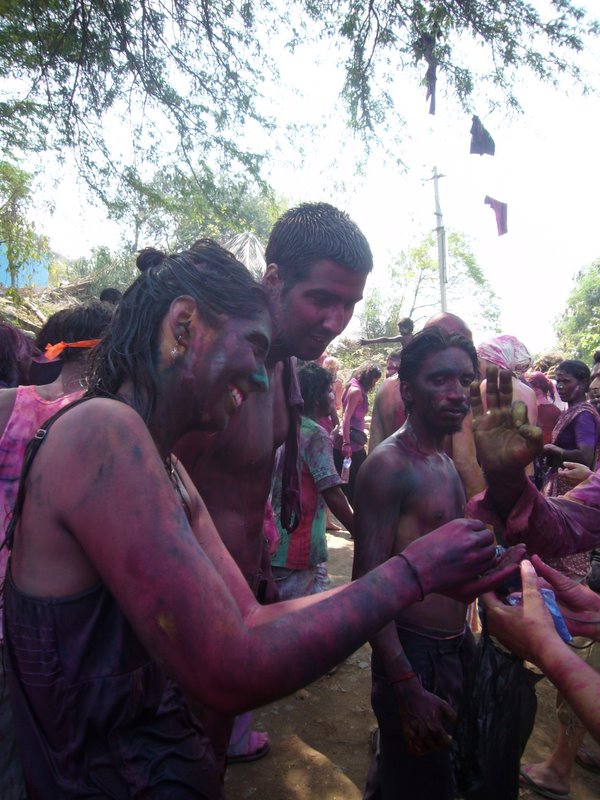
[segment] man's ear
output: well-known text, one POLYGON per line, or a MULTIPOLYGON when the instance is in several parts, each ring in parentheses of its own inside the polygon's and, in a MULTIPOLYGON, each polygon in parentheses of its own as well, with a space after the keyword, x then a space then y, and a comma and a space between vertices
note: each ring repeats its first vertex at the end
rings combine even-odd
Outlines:
POLYGON ((190 332, 195 326, 204 324, 199 314, 196 302, 191 296, 183 295, 173 300, 169 309, 168 316, 168 324, 174 340, 182 345, 187 346, 190 336, 190 332))
POLYGON ((411 384, 407 381, 400 381, 400 391, 402 399, 405 402, 411 403, 413 399, 413 393, 411 384))
POLYGON ((276 302, 280 299, 282 291, 282 281, 278 264, 272 263, 267 266, 263 279, 263 284, 271 300, 276 302))

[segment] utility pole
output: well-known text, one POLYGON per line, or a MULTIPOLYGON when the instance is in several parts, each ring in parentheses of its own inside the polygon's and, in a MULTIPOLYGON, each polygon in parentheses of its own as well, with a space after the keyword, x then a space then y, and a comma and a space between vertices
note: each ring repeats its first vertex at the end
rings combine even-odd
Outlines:
POLYGON ((440 292, 441 308, 443 312, 447 311, 446 290, 447 277, 446 266, 446 244, 445 229, 443 225, 443 218, 439 199, 438 180, 445 176, 438 174, 436 165, 434 166, 432 179, 434 184, 435 212, 438 253, 438 261, 440 292))

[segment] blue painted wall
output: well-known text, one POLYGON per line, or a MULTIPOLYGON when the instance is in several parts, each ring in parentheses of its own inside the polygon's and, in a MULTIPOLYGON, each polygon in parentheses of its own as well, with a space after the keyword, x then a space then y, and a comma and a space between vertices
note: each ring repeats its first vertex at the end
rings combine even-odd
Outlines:
MULTIPOLYGON (((38 259, 30 259, 19 271, 17 278, 17 286, 22 287, 27 286, 44 287, 48 287, 48 271, 50 260, 50 255, 45 255, 38 259)), ((4 244, 0 244, 0 284, 5 287, 10 287, 11 283, 6 254, 6 248, 4 244)))

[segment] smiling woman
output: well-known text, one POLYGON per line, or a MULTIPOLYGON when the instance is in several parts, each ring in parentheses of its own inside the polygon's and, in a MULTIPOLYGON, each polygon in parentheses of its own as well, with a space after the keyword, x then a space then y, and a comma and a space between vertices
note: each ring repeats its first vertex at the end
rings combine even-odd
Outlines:
MULTIPOLYGON (((118 396, 125 376, 130 375, 132 407, 149 423, 155 410, 161 367, 183 366, 185 383, 194 384, 194 368, 203 374, 203 365, 190 365, 184 356, 205 357, 210 350, 213 372, 227 364, 228 371, 234 371, 239 337, 246 340, 250 349, 261 359, 260 368, 250 371, 262 390, 267 383, 263 364, 270 342, 270 322, 266 295, 232 254, 210 240, 199 240, 187 251, 169 256, 155 249, 142 250, 137 261, 141 275, 125 294, 116 312, 111 330, 101 346, 93 363, 90 380, 95 395, 109 397, 118 396), (212 345, 188 353, 189 336, 192 331, 212 345), (161 345, 169 354, 165 364, 160 364, 158 349, 161 345), (174 312, 170 305, 179 297, 179 305, 174 312), (172 338, 161 342, 165 333, 172 338)), ((239 390, 243 399, 249 393, 248 375, 244 375, 239 390)))

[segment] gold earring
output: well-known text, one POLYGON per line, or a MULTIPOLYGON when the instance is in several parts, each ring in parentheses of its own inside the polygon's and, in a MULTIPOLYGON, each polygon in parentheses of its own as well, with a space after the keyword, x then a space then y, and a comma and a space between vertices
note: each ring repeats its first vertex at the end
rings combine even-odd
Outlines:
POLYGON ((177 338, 177 339, 170 352, 172 364, 175 364, 181 357, 178 348, 181 343, 181 334, 177 338))

